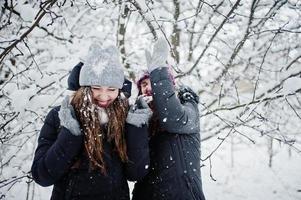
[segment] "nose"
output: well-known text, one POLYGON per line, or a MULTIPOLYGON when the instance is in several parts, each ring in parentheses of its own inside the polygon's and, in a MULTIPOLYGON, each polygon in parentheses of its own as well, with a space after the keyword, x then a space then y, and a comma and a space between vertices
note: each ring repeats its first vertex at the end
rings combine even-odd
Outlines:
POLYGON ((148 86, 146 89, 146 94, 148 95, 152 95, 152 92, 151 87, 148 86))
POLYGON ((99 94, 97 97, 98 100, 101 101, 108 101, 110 99, 109 95, 103 94, 99 94))

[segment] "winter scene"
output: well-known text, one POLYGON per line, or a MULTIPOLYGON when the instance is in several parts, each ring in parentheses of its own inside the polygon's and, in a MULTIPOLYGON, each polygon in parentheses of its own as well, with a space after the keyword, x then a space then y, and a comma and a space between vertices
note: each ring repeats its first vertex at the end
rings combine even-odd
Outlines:
POLYGON ((0 200, 85 200, 89 199, 126 200, 301 200, 301 0, 1 0, 0 23, 0 200))

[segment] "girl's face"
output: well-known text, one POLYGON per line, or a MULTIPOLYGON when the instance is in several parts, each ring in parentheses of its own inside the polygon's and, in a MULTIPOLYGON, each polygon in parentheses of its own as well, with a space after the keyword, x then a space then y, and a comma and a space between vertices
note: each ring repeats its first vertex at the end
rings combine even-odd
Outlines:
POLYGON ((91 86, 92 93, 93 103, 99 106, 100 107, 106 108, 107 107, 116 99, 119 93, 119 89, 117 88, 110 87, 104 86, 91 86))
POLYGON ((141 89, 141 93, 146 96, 152 96, 152 93, 151 82, 149 78, 144 79, 141 83, 141 87, 140 85, 141 89))

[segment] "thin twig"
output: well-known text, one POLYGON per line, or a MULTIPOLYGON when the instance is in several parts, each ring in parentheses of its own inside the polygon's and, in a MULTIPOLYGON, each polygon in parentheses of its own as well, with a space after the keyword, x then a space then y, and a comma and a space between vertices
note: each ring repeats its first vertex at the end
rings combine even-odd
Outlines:
POLYGON ((200 54, 196 60, 196 61, 190 69, 186 72, 177 76, 176 77, 176 78, 180 78, 189 74, 193 71, 198 64, 201 59, 211 44, 213 40, 214 40, 216 36, 222 28, 234 11, 238 6, 241 0, 237 0, 236 2, 231 9, 227 15, 227 16, 219 26, 214 33, 206 45, 204 49, 201 54, 200 54))
POLYGON ((5 49, 0 55, 0 64, 3 61, 7 54, 11 52, 13 48, 15 48, 19 42, 23 41, 23 39, 29 35, 34 28, 38 25, 40 21, 44 16, 47 12, 57 0, 49 0, 40 10, 39 12, 40 14, 32 25, 25 33, 21 35, 19 39, 15 40, 12 44, 5 48, 5 49))
POLYGON ((146 23, 150 30, 153 35, 154 38, 157 39, 157 34, 154 27, 150 21, 148 20, 147 19, 144 14, 141 7, 137 1, 133 0, 131 0, 130 3, 136 8, 143 19, 146 23))
POLYGON ((264 102, 274 100, 285 97, 286 96, 290 96, 298 94, 296 93, 301 93, 301 89, 298 89, 298 90, 292 93, 285 95, 277 95, 273 97, 268 97, 261 99, 255 100, 248 103, 238 105, 230 107, 225 107, 219 108, 212 110, 209 111, 204 114, 200 115, 200 117, 206 116, 214 113, 219 111, 228 110, 228 111, 243 107, 250 105, 255 104, 262 102, 264 102))
POLYGON ((301 119, 301 118, 297 111, 296 110, 291 104, 285 96, 285 99, 288 104, 294 112, 299 119, 301 119))

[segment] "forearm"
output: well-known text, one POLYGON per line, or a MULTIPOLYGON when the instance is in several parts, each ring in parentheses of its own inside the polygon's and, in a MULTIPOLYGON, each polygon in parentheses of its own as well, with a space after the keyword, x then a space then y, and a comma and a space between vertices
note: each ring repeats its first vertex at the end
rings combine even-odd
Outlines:
POLYGON ((170 132, 181 133, 193 133, 198 132, 199 127, 198 112, 197 104, 194 104, 190 102, 183 104, 182 105, 179 99, 175 92, 174 84, 173 83, 168 72, 168 68, 162 67, 152 71, 150 75, 152 87, 154 104, 159 116, 160 124, 164 129, 170 132))
POLYGON ((51 185, 61 178, 64 174, 69 168, 73 160, 78 154, 82 147, 82 143, 83 139, 82 136, 75 136, 70 133, 66 128, 62 128, 57 138, 53 143, 45 142, 46 138, 43 138, 43 132, 39 140, 39 144, 37 149, 32 167, 32 173, 34 180, 38 183, 43 186, 47 186, 51 185))
POLYGON ((177 119, 179 119, 183 114, 182 106, 180 102, 175 93, 174 85, 170 79, 168 72, 168 69, 164 67, 154 70, 150 75, 152 87, 153 97, 154 105, 155 103, 156 112, 158 112, 160 120, 160 124, 163 126, 168 126, 170 121, 171 122, 178 121, 177 119))

